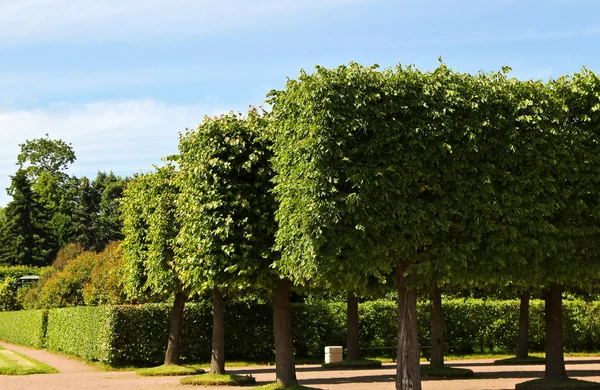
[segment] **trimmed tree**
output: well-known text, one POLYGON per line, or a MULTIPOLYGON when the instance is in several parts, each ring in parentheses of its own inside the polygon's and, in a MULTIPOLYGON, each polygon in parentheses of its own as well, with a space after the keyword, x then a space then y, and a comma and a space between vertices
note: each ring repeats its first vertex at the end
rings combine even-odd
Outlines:
MULTIPOLYGON (((391 71, 381 72, 354 64, 330 70, 318 68, 312 76, 302 72, 298 80, 289 80, 286 91, 272 92, 271 101, 276 130, 274 166, 277 174, 275 192, 280 205, 276 215, 279 226, 276 238, 283 257, 276 264, 278 270, 298 284, 313 283, 326 286, 338 279, 350 289, 360 290, 367 285, 369 278, 381 279, 395 270, 398 283, 399 314, 397 387, 404 389, 420 389, 419 351, 416 328, 416 293, 410 286, 412 275, 410 268, 417 243, 409 243, 405 227, 410 226, 417 211, 409 203, 395 201, 412 197, 408 194, 415 188, 407 184, 405 169, 409 172, 418 169, 407 154, 399 152, 400 145, 407 139, 397 124, 408 123, 407 117, 394 106, 394 89, 389 80, 393 75, 391 71), (397 113, 397 123, 390 118, 397 113)), ((409 94, 416 93, 419 73, 398 71, 398 75, 409 94)), ((414 95, 412 100, 402 92, 409 105, 417 102, 414 95)))
POLYGON ((126 260, 128 293, 134 298, 149 294, 161 297, 174 296, 168 342, 164 364, 180 364, 180 343, 184 309, 188 294, 183 285, 176 270, 175 239, 181 227, 176 216, 176 199, 179 193, 176 177, 178 173, 173 165, 168 164, 152 172, 137 176, 127 186, 122 203, 122 210, 124 218, 123 235, 123 247, 126 260))
POLYGON ((272 174, 269 160, 271 156, 266 129, 266 119, 260 116, 256 110, 251 110, 246 119, 240 114, 231 113, 217 117, 206 117, 203 123, 195 130, 189 130, 180 137, 178 162, 181 170, 180 185, 182 191, 178 212, 182 225, 178 240, 183 254, 178 257, 177 266, 185 283, 190 289, 198 291, 212 291, 214 306, 211 373, 224 374, 224 297, 234 297, 249 290, 273 289, 274 328, 278 382, 287 385, 296 383, 292 343, 288 280, 278 278, 270 268, 275 255, 272 250, 275 226, 273 217, 275 205, 270 189, 272 174))

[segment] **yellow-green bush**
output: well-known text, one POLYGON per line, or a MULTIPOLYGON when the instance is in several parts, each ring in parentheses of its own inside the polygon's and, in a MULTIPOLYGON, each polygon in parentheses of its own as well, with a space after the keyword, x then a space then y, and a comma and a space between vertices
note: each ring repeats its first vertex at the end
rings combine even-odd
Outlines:
POLYGON ((45 345, 45 341, 47 320, 47 312, 43 310, 36 310, 32 311, 22 311, 0 312, 0 339, 13 343, 18 344, 41 348, 45 345))
POLYGON ((45 309, 86 305, 111 304, 127 303, 123 285, 122 266, 123 257, 118 243, 112 243, 102 252, 79 251, 77 246, 71 247, 57 259, 57 265, 52 267, 52 271, 34 288, 27 292, 23 300, 23 306, 28 309, 45 309))

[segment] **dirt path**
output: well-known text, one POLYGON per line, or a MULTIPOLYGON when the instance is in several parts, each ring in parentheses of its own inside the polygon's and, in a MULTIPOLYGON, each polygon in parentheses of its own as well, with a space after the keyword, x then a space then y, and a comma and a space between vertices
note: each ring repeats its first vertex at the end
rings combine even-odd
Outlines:
POLYGON ((94 368, 78 360, 69 358, 46 351, 12 344, 0 340, 0 346, 6 349, 14 351, 30 357, 34 359, 49 365, 57 369, 61 373, 70 373, 89 372, 96 371, 94 368))
MULTIPOLYGON (((194 389, 231 390, 231 387, 188 387, 179 384, 180 377, 139 377, 133 372, 101 372, 79 361, 47 352, 0 342, 3 347, 29 356, 59 369, 60 373, 24 376, 0 376, 0 390, 31 390, 64 389, 71 390, 137 389, 141 390, 194 389)), ((514 389, 516 383, 543 376, 544 365, 518 366, 497 366, 492 364, 493 360, 468 360, 452 362, 451 366, 470 368, 475 372, 475 378, 463 380, 423 380, 423 390, 502 390, 514 389)), ((297 375, 301 384, 322 389, 339 390, 390 390, 394 390, 395 368, 394 364, 385 364, 381 369, 345 371, 337 370, 323 370, 318 365, 297 366, 297 375)), ((567 363, 567 370, 572 377, 587 380, 600 382, 600 358, 568 358, 567 363)), ((274 366, 262 367, 228 368, 228 372, 253 375, 261 385, 275 379, 274 366)))

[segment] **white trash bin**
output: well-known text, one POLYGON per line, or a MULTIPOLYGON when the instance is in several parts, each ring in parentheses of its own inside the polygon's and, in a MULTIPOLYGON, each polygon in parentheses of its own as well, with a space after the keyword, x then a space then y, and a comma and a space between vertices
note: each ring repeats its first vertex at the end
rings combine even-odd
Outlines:
POLYGON ((325 362, 326 364, 331 363, 343 362, 343 347, 341 346, 326 346, 325 349, 325 362))

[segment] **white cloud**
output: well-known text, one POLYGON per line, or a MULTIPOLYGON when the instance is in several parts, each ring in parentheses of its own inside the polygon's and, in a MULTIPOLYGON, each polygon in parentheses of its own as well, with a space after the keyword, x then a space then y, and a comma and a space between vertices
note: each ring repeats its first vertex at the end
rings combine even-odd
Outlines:
POLYGON ((211 33, 231 28, 266 22, 277 23, 283 18, 296 15, 300 12, 311 11, 371 0, 229 0, 79 0, 20 0, 0 2, 0 41, 6 44, 22 41, 28 42, 53 41, 67 36, 70 40, 127 39, 133 40, 148 36, 175 37, 180 34, 193 35, 211 33))
POLYGON ((57 105, 44 109, 12 111, 0 111, 0 205, 6 204, 9 200, 4 190, 10 183, 10 176, 18 169, 15 164, 20 144, 26 140, 43 137, 47 133, 54 139, 61 139, 72 144, 77 156, 77 160, 70 170, 72 174, 94 176, 98 170, 128 173, 151 169, 152 164, 160 164, 160 158, 177 152, 178 134, 187 127, 196 127, 203 119, 204 115, 214 115, 228 110, 217 107, 194 105, 181 106, 164 104, 153 100, 138 100, 134 101, 112 101, 81 105, 57 105))

